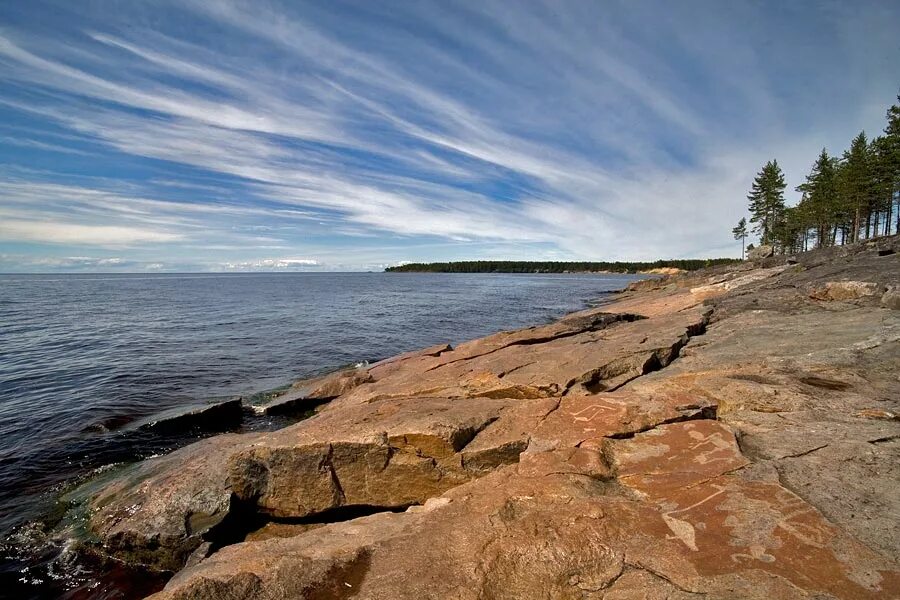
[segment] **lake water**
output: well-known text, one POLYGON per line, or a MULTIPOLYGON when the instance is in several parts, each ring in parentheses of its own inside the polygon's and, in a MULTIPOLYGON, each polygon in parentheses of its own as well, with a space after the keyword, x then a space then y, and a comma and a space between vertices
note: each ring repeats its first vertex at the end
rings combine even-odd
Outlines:
POLYGON ((64 566, 31 547, 26 553, 21 546, 34 537, 23 534, 23 524, 45 517, 61 490, 106 464, 135 460, 185 444, 191 439, 158 436, 136 430, 133 424, 157 412, 202 401, 252 395, 321 372, 444 342, 455 343, 501 330, 546 322, 601 299, 606 292, 619 289, 637 277, 620 275, 345 273, 295 274, 97 275, 0 275, 0 532, 4 562, 0 569, 0 597, 15 591, 15 597, 62 597, 95 598, 123 597, 116 588, 92 588, 64 566))

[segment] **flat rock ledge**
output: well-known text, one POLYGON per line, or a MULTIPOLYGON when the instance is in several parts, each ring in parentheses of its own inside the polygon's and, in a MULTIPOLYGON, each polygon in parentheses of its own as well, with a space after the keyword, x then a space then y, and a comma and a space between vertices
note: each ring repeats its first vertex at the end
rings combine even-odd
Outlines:
POLYGON ((314 416, 276 432, 218 435, 127 469, 91 499, 90 527, 96 549, 119 559, 176 573, 154 600, 221 599, 427 598, 492 599, 895 598, 900 597, 900 314, 891 300, 900 274, 896 237, 791 257, 762 257, 756 262, 640 282, 603 307, 575 313, 549 325, 500 333, 452 347, 445 344, 311 382, 294 396, 326 401, 314 416))

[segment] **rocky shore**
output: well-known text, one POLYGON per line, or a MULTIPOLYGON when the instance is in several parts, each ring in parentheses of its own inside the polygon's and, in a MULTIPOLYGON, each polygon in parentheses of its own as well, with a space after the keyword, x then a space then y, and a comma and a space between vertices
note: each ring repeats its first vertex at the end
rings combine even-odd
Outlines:
POLYGON ((488 336, 456 346, 441 345, 301 384, 263 410, 316 408, 314 416, 275 432, 219 435, 127 469, 90 499, 90 548, 116 559, 176 573, 154 600, 221 599, 431 598, 478 599, 899 598, 900 590, 900 238, 894 238, 634 283, 610 304, 566 316, 552 324, 488 336))

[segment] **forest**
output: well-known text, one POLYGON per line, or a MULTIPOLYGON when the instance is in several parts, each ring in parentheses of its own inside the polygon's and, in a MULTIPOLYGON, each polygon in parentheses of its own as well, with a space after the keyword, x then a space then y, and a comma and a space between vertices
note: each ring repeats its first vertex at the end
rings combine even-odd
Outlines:
POLYGON ((412 263, 386 268, 387 272, 428 272, 451 273, 564 273, 597 272, 633 273, 659 268, 676 268, 690 271, 706 267, 737 262, 737 259, 725 258, 715 259, 682 259, 660 260, 652 262, 572 262, 550 261, 469 261, 422 263, 412 263))
POLYGON ((850 243, 872 237, 900 232, 900 95, 897 103, 887 110, 887 123, 881 135, 868 139, 865 132, 860 132, 841 155, 832 154, 824 147, 815 160, 804 182, 795 189, 802 194, 796 206, 785 206, 785 177, 776 159, 767 162, 756 176, 748 196, 750 230, 745 216, 732 230, 735 239, 744 242, 750 233, 757 234, 760 244, 771 245, 776 253, 790 254, 814 248, 850 243))

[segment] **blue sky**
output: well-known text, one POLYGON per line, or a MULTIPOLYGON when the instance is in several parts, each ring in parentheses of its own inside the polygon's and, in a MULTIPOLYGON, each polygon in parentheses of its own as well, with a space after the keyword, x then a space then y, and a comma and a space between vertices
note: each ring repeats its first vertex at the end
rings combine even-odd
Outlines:
POLYGON ((209 0, 44 2, 0 2, 0 272, 72 270, 112 271, 367 270, 407 261, 474 259, 641 259, 738 255, 729 230, 744 213, 751 178, 766 160, 776 157, 786 170, 790 190, 801 181, 821 147, 840 153, 859 129, 877 135, 900 84, 900 5, 892 2, 649 2, 644 0, 536 2, 248 2, 209 0))

